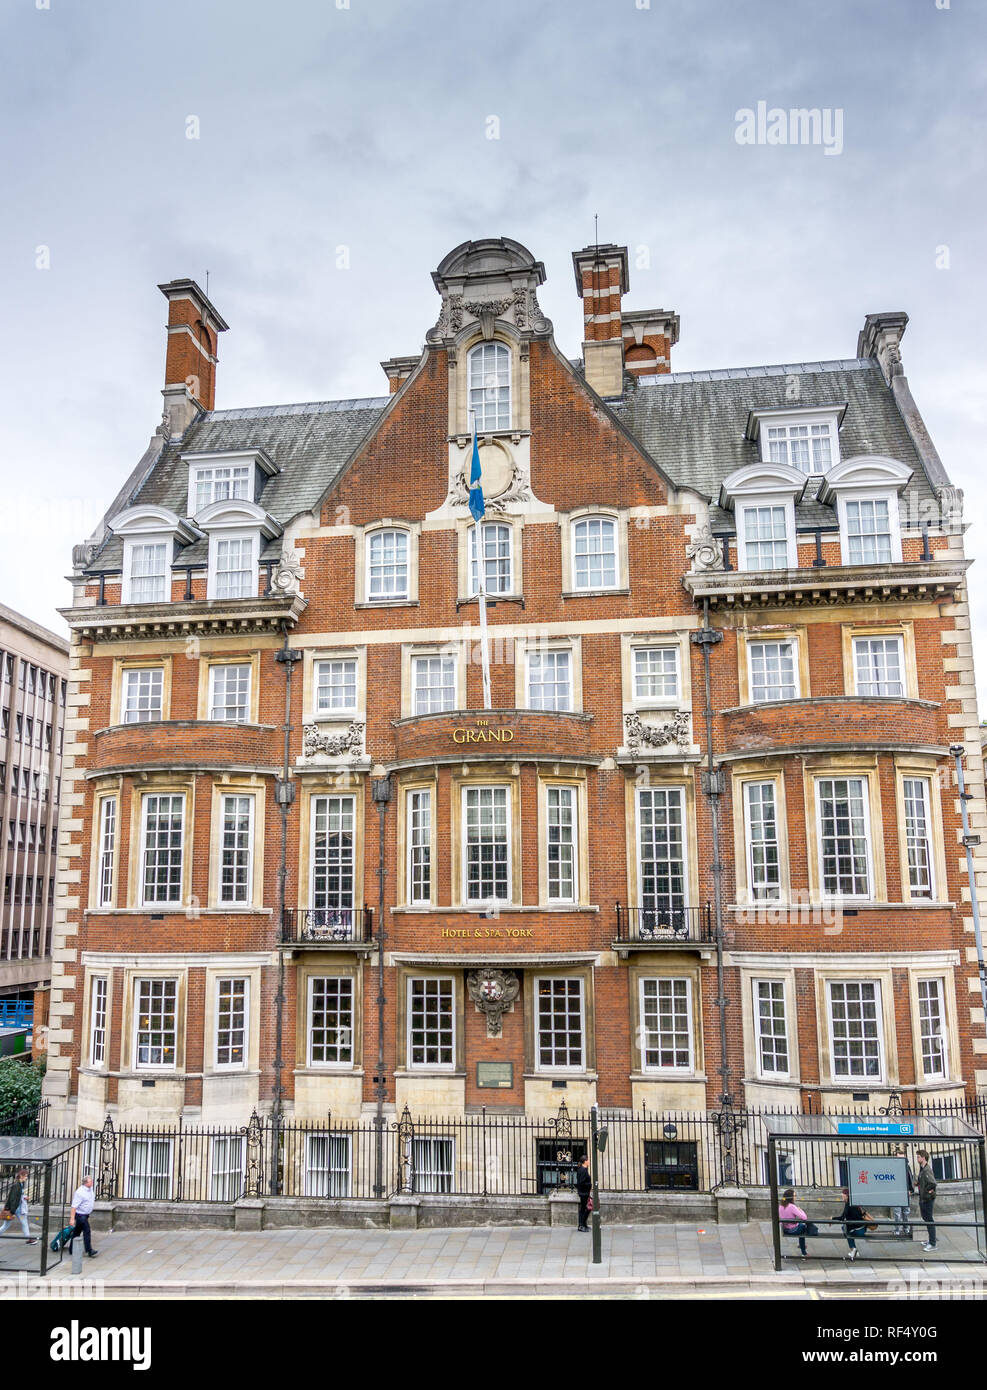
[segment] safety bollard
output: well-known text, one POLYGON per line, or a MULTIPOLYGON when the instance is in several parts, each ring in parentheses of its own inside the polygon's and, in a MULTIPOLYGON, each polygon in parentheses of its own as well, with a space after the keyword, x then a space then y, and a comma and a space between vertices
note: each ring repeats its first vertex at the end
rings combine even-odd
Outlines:
POLYGON ((82 1273, 83 1265, 84 1243, 81 1237, 75 1237, 71 1243, 72 1265, 72 1275, 78 1275, 82 1273))

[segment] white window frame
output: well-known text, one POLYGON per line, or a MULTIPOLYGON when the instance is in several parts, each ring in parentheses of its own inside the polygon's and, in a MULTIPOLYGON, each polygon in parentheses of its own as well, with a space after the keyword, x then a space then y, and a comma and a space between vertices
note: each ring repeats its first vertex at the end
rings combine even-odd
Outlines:
MULTIPOLYGON (((250 723, 252 688, 252 663, 233 661, 221 663, 211 663, 209 667, 208 706, 208 717, 211 722, 250 723), (230 671, 247 672, 246 688, 243 694, 242 708, 243 712, 242 716, 216 713, 217 706, 216 697, 217 673, 230 671)), ((229 709, 228 699, 222 708, 229 709)), ((227 682, 224 676, 224 689, 227 682)), ((239 703, 235 708, 240 709, 239 703)))
POLYGON ((875 876, 873 846, 870 819, 870 778, 861 772, 844 774, 837 772, 814 775, 814 791, 817 841, 817 864, 820 896, 828 901, 872 901, 875 891, 875 876), (867 880, 867 893, 828 892, 825 885, 825 862, 822 817, 822 782, 859 782, 862 788, 863 826, 867 880))
POLYGON ((851 641, 853 692, 862 698, 877 698, 882 697, 904 699, 908 697, 907 673, 905 664, 906 658, 904 636, 900 633, 891 633, 875 632, 871 634, 853 634, 851 641), (858 660, 858 644, 869 644, 874 642, 895 643, 898 651, 899 684, 901 688, 899 692, 879 692, 876 697, 872 691, 864 692, 860 685, 883 684, 875 681, 861 681, 860 664, 858 660))
POLYGON ((258 597, 259 561, 261 536, 259 528, 222 528, 211 531, 209 535, 207 585, 207 599, 223 602, 231 602, 258 597), (219 544, 235 541, 240 542, 249 541, 251 548, 251 562, 246 593, 220 596, 218 592, 218 572, 219 544))
MULTIPOLYGON (((689 856, 689 804, 684 788, 678 785, 657 784, 649 787, 638 787, 635 791, 635 852, 637 883, 637 904, 642 916, 646 912, 652 912, 658 917, 667 912, 664 907, 647 908, 645 902, 642 844, 643 819, 642 814, 642 800, 644 796, 659 792, 675 795, 678 799, 681 815, 681 861, 682 903, 671 907, 666 910, 672 912, 689 908, 691 894, 689 856)), ((655 859, 656 863, 662 862, 675 863, 672 859, 662 861, 655 859)), ((669 900, 675 895, 669 894, 669 900)))
POLYGON ((90 982, 89 1063, 91 1067, 103 1070, 107 1068, 108 1014, 108 991, 109 977, 104 975, 93 975, 90 982))
POLYGON ((100 908, 112 907, 114 898, 118 800, 116 794, 104 796, 100 801, 99 824, 99 845, 97 867, 97 882, 96 905, 100 908))
MULTIPOLYGON (((164 666, 141 666, 137 667, 126 667, 122 670, 120 724, 142 724, 162 721, 164 708, 165 674, 164 666), (148 711, 153 717, 148 719, 129 719, 130 693, 132 683, 136 688, 139 697, 141 678, 158 676, 158 682, 150 681, 151 686, 157 684, 158 701, 156 711, 153 706, 149 706, 148 711)), ((138 706, 136 713, 142 712, 138 706)))
MULTIPOLYGON (((576 594, 584 593, 591 594, 622 589, 621 525, 618 517, 605 513, 585 513, 570 519, 569 552, 571 593, 576 594), (612 528, 613 540, 613 564, 614 576, 612 582, 605 582, 581 585, 578 581, 577 546, 577 534, 580 528, 594 522, 604 523, 612 528)), ((608 553, 601 550, 599 554, 608 553)))
POLYGON ((511 785, 507 783, 476 783, 461 786, 462 879, 461 884, 463 906, 473 906, 485 903, 511 903, 513 891, 513 867, 512 863, 513 849, 513 802, 511 785), (503 897, 474 898, 469 896, 469 877, 468 800, 471 793, 489 790, 504 792, 506 812, 506 891, 503 897))
MULTIPOLYGON (((356 1049, 356 981, 351 974, 343 973, 331 974, 327 970, 309 975, 306 993, 306 1055, 308 1067, 319 1070, 340 1071, 351 1071, 355 1065, 356 1049), (349 1057, 337 1057, 330 1060, 316 1059, 313 1032, 314 1006, 317 981, 333 980, 338 985, 345 982, 349 995, 349 1025, 336 1022, 336 1041, 332 1046, 337 1054, 348 1047, 349 1057), (339 1041, 340 1033, 349 1031, 348 1045, 339 1041)), ((337 989, 337 999, 341 999, 345 991, 337 989)), ((337 1010, 337 1018, 343 1011, 337 1010)))
POLYGON ((133 984, 134 1017, 133 1022, 133 1065, 135 1071, 162 1072, 173 1072, 177 1070, 179 1050, 179 1020, 180 998, 179 981, 177 977, 152 975, 135 977, 133 984), (173 1062, 141 1062, 140 1057, 140 1049, 139 1038, 142 1031, 160 1031, 164 1037, 164 1030, 142 1030, 140 1026, 141 1010, 141 985, 150 984, 172 985, 174 1015, 173 1046, 174 1058, 173 1062))
MULTIPOLYGON (((575 653, 573 647, 539 644, 525 645, 524 655, 525 665, 525 708, 551 712, 574 712, 576 708, 575 691, 575 653), (559 656, 565 656, 568 669, 568 703, 547 705, 543 703, 536 705, 532 693, 532 663, 534 658, 540 663, 542 658, 550 658, 554 661, 557 672, 559 656)), ((557 679, 550 682, 538 682, 542 684, 549 684, 556 688, 561 684, 557 679)))
MULTIPOLYGON (((747 661, 748 693, 751 704, 772 704, 801 698, 799 642, 795 636, 774 638, 770 637, 747 638, 747 661), (757 696, 755 689, 754 654, 755 647, 782 647, 787 646, 791 648, 791 656, 794 694, 790 695, 784 694, 776 696, 757 696)), ((779 671, 781 659, 779 655, 779 671)), ((779 687, 783 684, 779 680, 779 687)))
POLYGON ((214 1135, 210 1141, 209 1173, 210 1177, 210 1201, 235 1202, 242 1196, 245 1184, 245 1136, 240 1134, 214 1135))
POLYGON ((918 1003, 918 1011, 916 1021, 918 1035, 919 1055, 924 1081, 945 1081, 949 1079, 949 1032, 947 1024, 947 1003, 945 979, 941 976, 923 976, 916 978, 916 996, 918 1003), (937 1071, 931 1071, 926 1068, 924 1041, 927 1035, 923 1029, 922 996, 922 985, 935 985, 938 1005, 939 1038, 941 1046, 942 1068, 937 1071))
MULTIPOLYGON (((579 813, 579 787, 574 783, 545 783, 544 788, 545 845, 546 854, 545 887, 547 902, 554 904, 578 904, 580 891, 579 868, 580 830, 579 813), (552 796, 559 796, 560 802, 563 795, 569 799, 570 828, 571 874, 572 892, 567 895, 552 893, 552 796)), ((558 809, 561 815, 561 803, 558 809)))
POLYGON ((174 1164, 173 1139, 167 1136, 152 1133, 127 1138, 126 1197, 142 1200, 169 1201, 173 1199, 174 1164), (145 1191, 134 1192, 135 1179, 150 1184, 163 1181, 167 1184, 164 1193, 154 1192, 149 1197, 145 1191), (150 1158, 159 1151, 158 1146, 164 1146, 167 1154, 167 1169, 153 1169, 150 1158), (135 1171, 134 1154, 141 1151, 145 1151, 149 1159, 140 1175, 135 1171))
POLYGON ((904 771, 901 778, 903 823, 905 842, 905 860, 908 873, 907 891, 910 900, 935 902, 937 893, 936 852, 933 831, 933 810, 931 777, 904 771), (921 784, 924 820, 926 865, 928 880, 928 891, 913 887, 911 880, 910 851, 912 840, 917 838, 909 834, 909 801, 909 783, 921 784))
MULTIPOLYGON (((254 874, 254 845, 256 794, 240 791, 225 791, 220 795, 218 833, 220 839, 217 871, 217 902, 220 906, 234 908, 251 906, 254 898, 253 880, 254 874), (226 885, 224 879, 225 858, 227 851, 226 803, 230 801, 247 801, 247 833, 245 879, 245 896, 226 896, 226 885)), ((234 861, 234 873, 243 872, 243 864, 238 864, 234 861)), ((235 845, 233 851, 236 857, 243 853, 242 847, 235 845)), ((239 817, 239 807, 235 814, 239 817)), ((238 829, 235 834, 241 833, 238 829)))
MULTIPOLYGON (((357 830, 357 807, 355 795, 348 793, 319 793, 310 798, 310 868, 309 877, 310 907, 313 912, 353 912, 356 906, 357 830), (316 906, 316 844, 318 805, 320 801, 330 801, 350 802, 351 829, 350 860, 349 876, 352 884, 349 895, 351 902, 327 903, 321 907, 316 906)), ((340 880, 345 878, 342 857, 340 857, 340 880)), ((326 858, 327 881, 330 860, 326 858)), ((347 896, 341 889, 337 896, 347 896)), ((345 829, 338 834, 346 834, 345 829)))
POLYGON ((187 798, 183 792, 169 791, 143 793, 140 811, 141 830, 138 896, 140 906, 149 908, 170 907, 181 907, 184 896, 185 857, 186 842, 187 798), (152 797, 161 800, 162 796, 181 801, 181 842, 179 876, 179 898, 160 899, 146 897, 147 854, 148 850, 147 837, 149 807, 152 797))
POLYGON ((193 518, 215 502, 238 500, 254 501, 256 464, 252 463, 226 462, 217 462, 209 464, 190 464, 187 506, 187 517, 193 518), (213 475, 209 482, 210 495, 200 505, 197 501, 197 494, 206 474, 213 475), (230 475, 227 479, 219 479, 214 476, 218 472, 224 472, 230 475), (238 479, 233 476, 238 473, 246 474, 244 478, 238 479), (218 489, 224 489, 221 496, 218 489))
MULTIPOLYGON (((652 1075, 691 1074, 695 1069, 695 1041, 693 1007, 693 981, 691 977, 679 975, 646 975, 639 980, 640 1040, 641 1071, 652 1075), (646 1023, 646 986, 651 983, 656 984, 669 983, 673 984, 672 997, 674 1003, 677 994, 681 997, 679 986, 683 986, 686 1009, 686 1023, 688 1042, 688 1062, 684 1065, 677 1064, 665 1065, 647 1062, 648 1051, 661 1051, 659 1040, 662 1035, 658 1030, 651 1030, 646 1023), (648 1046, 651 1038, 656 1039, 656 1045, 648 1046)), ((655 1003, 660 1002, 656 991, 655 1003)))
MULTIPOLYGON (((319 657, 313 660, 312 682, 313 716, 318 720, 348 719, 359 711, 360 683, 360 662, 357 654, 319 657), (320 703, 321 677, 323 667, 328 669, 330 674, 333 667, 349 667, 353 667, 353 703, 349 705, 324 705, 320 703)), ((351 682, 347 679, 342 683, 345 688, 351 682)), ((331 682, 327 689, 331 692, 333 688, 331 682)))
POLYGON ((752 998, 752 1015, 756 1066, 758 1078, 778 1080, 790 1079, 792 1075, 792 1043, 786 982, 782 979, 770 977, 756 977, 751 980, 752 998), (761 1027, 760 988, 763 984, 769 986, 772 991, 780 990, 781 1018, 787 1066, 783 1069, 765 1067, 763 1042, 767 1038, 773 1041, 780 1035, 773 1033, 766 1035, 761 1027))
MULTIPOLYGON (((481 521, 480 530, 483 536, 483 545, 485 565, 484 571, 488 580, 487 570, 491 564, 495 566, 495 574, 505 558, 498 555, 491 557, 486 554, 488 531, 502 531, 506 533, 507 541, 506 565, 507 569, 507 583, 492 588, 488 582, 485 592, 488 596, 495 597, 509 596, 514 594, 514 528, 506 521, 481 521)), ((468 587, 469 597, 475 597, 478 592, 478 580, 479 576, 476 549, 477 545, 476 526, 470 526, 468 530, 467 544, 468 587)))
MULTIPOLYGON (((665 643, 656 641, 647 643, 635 643, 629 648, 630 665, 631 701, 635 709, 664 708, 677 707, 682 699, 682 664, 681 647, 679 643, 665 643), (638 672, 637 668, 638 654, 650 653, 654 651, 671 652, 674 656, 675 691, 673 695, 641 695, 638 690, 638 672)), ((662 672, 663 677, 669 673, 662 672)))
POLYGON ((348 1198, 352 1193, 352 1158, 353 1152, 352 1133, 325 1131, 305 1134, 305 1147, 304 1191, 306 1196, 326 1198, 348 1198), (313 1148, 324 1143, 325 1166, 313 1163, 313 1148), (345 1166, 334 1166, 333 1159, 345 1152, 345 1166))
MULTIPOLYGON (((411 568, 413 557, 413 539, 411 531, 405 527, 393 526, 377 527, 365 534, 365 601, 370 604, 397 602, 407 602, 411 596, 411 568), (403 537, 405 550, 404 566, 405 576, 404 590, 377 594, 372 592, 372 576, 374 543, 389 535, 399 536, 403 537)), ((399 563, 396 559, 392 566, 397 569, 399 563)))
POLYGON ((453 1072, 456 1068, 458 1034, 457 999, 455 978, 450 975, 425 975, 417 974, 408 976, 406 983, 406 1057, 408 1071, 438 1071, 453 1072), (414 1007, 413 1002, 414 986, 416 982, 432 982, 447 986, 451 997, 452 1007, 451 1016, 452 1020, 450 1050, 452 1059, 447 1062, 423 1060, 415 1062, 413 1052, 412 1036, 414 1029, 414 1007))
MULTIPOLYGON (((431 844, 432 826, 432 787, 414 787, 407 790, 405 794, 406 883, 406 900, 409 905, 429 905, 432 900, 434 866, 432 862, 431 844), (427 871, 428 892, 423 894, 416 890, 415 865, 415 850, 424 850, 424 864, 427 871), (419 830, 416 839, 416 803, 425 808, 424 825, 424 838, 419 830)), ((420 809, 418 813, 420 823, 421 815, 420 809)))
POLYGON ((214 1067, 216 1071, 229 1072, 242 1071, 246 1069, 248 1062, 250 1019, 250 977, 241 975, 224 975, 216 978, 215 987, 214 1050, 214 1067), (242 983, 242 1026, 236 1030, 231 1026, 228 1030, 232 1035, 234 1031, 242 1031, 242 1061, 220 1061, 220 1035, 222 1023, 221 1003, 223 984, 242 983))
POLYGON ((747 514, 748 510, 775 509, 782 511, 784 517, 785 535, 776 539, 785 543, 786 551, 786 566, 772 566, 768 572, 777 572, 785 568, 797 568, 797 539, 795 527, 794 499, 774 493, 763 495, 739 495, 734 503, 737 522, 737 544, 738 568, 743 572, 761 572, 765 567, 748 563, 747 543, 756 544, 757 540, 749 542, 747 534, 747 514))
POLYGON ((121 585, 121 600, 122 604, 141 603, 159 603, 168 602, 171 597, 171 574, 174 555, 174 537, 170 532, 140 534, 131 538, 125 537, 123 549, 123 563, 121 585), (135 547, 158 546, 164 549, 163 578, 160 597, 146 598, 134 598, 134 580, 139 577, 133 574, 134 554, 135 547))
POLYGON ((841 462, 839 431, 839 409, 829 412, 794 409, 790 411, 759 412, 758 425, 761 462, 765 464, 773 463, 792 468, 808 477, 822 477, 841 462), (809 458, 807 466, 790 461, 792 428, 807 428, 807 438, 809 458), (824 427, 829 435, 830 459, 817 466, 814 458, 813 439, 819 437, 813 432, 824 427), (769 431, 780 428, 785 430, 786 458, 777 460, 772 459, 771 450, 772 442, 769 431))
MULTIPOLYGON (((770 779, 750 780, 742 783, 745 847, 748 896, 752 902, 775 902, 781 900, 783 879, 781 828, 780 829, 778 787, 776 780, 770 779), (777 852, 776 883, 772 885, 765 883, 759 885, 756 881, 754 858, 754 841, 751 808, 751 793, 754 788, 760 788, 771 787, 775 835, 773 843, 777 852), (764 886, 775 891, 763 892, 764 886)), ((767 840, 760 840, 757 844, 772 844, 767 840)))
POLYGON ((886 1071, 884 1028, 884 1003, 881 979, 861 977, 828 979, 825 983, 827 1018, 830 1044, 833 1082, 853 1083, 859 1090, 885 1083, 886 1071), (876 1033, 878 1068, 878 1074, 842 1072, 837 1069, 837 1043, 833 1003, 833 986, 845 987, 849 985, 873 985, 876 1008, 876 1033))
POLYGON ((888 563, 900 563, 902 559, 902 550, 898 493, 893 490, 868 489, 840 489, 837 496, 837 511, 839 522, 842 564, 849 566, 873 566, 888 563), (850 559, 850 538, 848 532, 847 502, 887 502, 888 512, 891 556, 889 561, 854 560, 850 559))
POLYGON ((458 689, 458 655, 447 651, 412 653, 410 658, 411 702, 411 713, 414 717, 435 713, 446 713, 456 709, 458 689), (430 663, 440 662, 439 670, 442 676, 441 684, 435 688, 430 684, 420 687, 417 678, 420 665, 424 662, 426 670, 431 671, 430 663), (433 692, 451 693, 451 704, 443 703, 433 709, 433 692), (429 708, 419 709, 419 691, 426 695, 429 708), (451 669, 451 685, 446 679, 447 669, 451 669))
POLYGON ((508 345, 496 338, 475 345, 467 354, 467 426, 471 431, 475 422, 478 435, 510 431, 513 423, 513 355, 508 345), (480 384, 474 384, 474 363, 482 362, 489 355, 497 365, 494 369, 498 378, 492 386, 485 385, 482 378, 480 384), (488 418, 487 401, 481 398, 474 400, 474 394, 491 390, 498 393, 493 405, 492 418, 488 418), (506 365, 506 384, 500 383, 501 368, 506 365), (506 402, 499 394, 506 388, 506 402))
POLYGON ((581 1074, 588 1070, 588 1043, 586 1025, 586 994, 585 981, 582 976, 539 974, 533 979, 534 991, 533 1024, 534 1030, 534 1063, 536 1072, 548 1074, 581 1074), (559 1064, 542 1062, 541 1057, 541 1026, 542 1016, 540 987, 541 981, 571 983, 578 985, 580 1053, 580 1060, 577 1064, 570 1061, 559 1064))

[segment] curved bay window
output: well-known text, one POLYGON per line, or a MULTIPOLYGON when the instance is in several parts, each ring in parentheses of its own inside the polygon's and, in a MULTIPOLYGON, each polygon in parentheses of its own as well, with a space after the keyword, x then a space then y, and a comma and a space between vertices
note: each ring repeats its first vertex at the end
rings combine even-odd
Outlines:
POLYGON ((355 798, 350 795, 314 796, 312 815, 312 874, 310 928, 313 933, 348 939, 353 933, 354 881, 355 859, 354 846, 355 798))
POLYGON ((465 852, 464 859, 464 897, 467 902, 509 901, 511 896, 510 865, 510 817, 509 790, 506 786, 464 787, 465 852))
POLYGON ((485 342, 474 348, 468 356, 468 407, 478 433, 496 430, 508 430, 511 426, 511 354, 507 347, 497 342, 485 342))

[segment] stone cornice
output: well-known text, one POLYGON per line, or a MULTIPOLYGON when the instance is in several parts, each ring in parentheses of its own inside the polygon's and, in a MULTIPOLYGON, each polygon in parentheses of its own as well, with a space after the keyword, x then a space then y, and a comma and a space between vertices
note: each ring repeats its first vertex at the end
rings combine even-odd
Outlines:
POLYGON ((147 604, 103 605, 58 609, 75 636, 94 642, 138 638, 182 638, 188 635, 210 636, 255 633, 280 633, 283 625, 295 627, 308 602, 298 594, 275 595, 231 600, 195 600, 147 604))
POLYGON ((845 566, 757 572, 710 570, 684 575, 682 583, 695 601, 708 599, 712 608, 791 607, 810 607, 849 604, 924 600, 935 601, 955 591, 962 583, 970 561, 965 559, 910 562, 888 565, 845 566))

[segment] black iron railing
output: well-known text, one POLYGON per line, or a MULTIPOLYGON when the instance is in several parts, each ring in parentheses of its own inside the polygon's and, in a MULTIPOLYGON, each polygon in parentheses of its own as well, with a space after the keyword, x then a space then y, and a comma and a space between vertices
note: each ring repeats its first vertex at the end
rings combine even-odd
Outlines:
POLYGON ((715 939, 711 907, 709 903, 699 907, 680 906, 670 901, 664 902, 658 901, 654 906, 630 908, 618 903, 616 907, 616 926, 615 941, 656 943, 667 942, 683 942, 706 943, 715 939))
POLYGON ((283 913, 281 943, 299 943, 304 942, 330 944, 337 942, 369 942, 372 935, 372 908, 334 907, 330 908, 286 908, 283 913))

